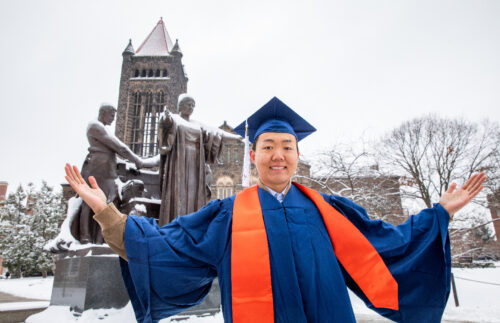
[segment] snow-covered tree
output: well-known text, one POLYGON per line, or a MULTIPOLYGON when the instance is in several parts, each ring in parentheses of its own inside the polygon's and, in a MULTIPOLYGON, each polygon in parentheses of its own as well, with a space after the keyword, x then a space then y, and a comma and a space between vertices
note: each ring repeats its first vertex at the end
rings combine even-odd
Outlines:
POLYGON ((3 265, 8 268, 10 272, 20 277, 21 272, 24 268, 27 255, 27 249, 25 244, 22 240, 21 234, 25 234, 27 229, 23 223, 26 216, 26 193, 22 185, 19 185, 15 192, 9 195, 2 207, 1 215, 0 236, 0 248, 3 260, 3 265))
POLYGON ((10 271, 20 276, 22 271, 25 275, 36 272, 40 272, 44 275, 51 270, 53 262, 51 254, 43 250, 43 246, 51 239, 57 235, 59 226, 64 217, 65 209, 60 193, 55 193, 52 188, 48 186, 46 182, 42 182, 41 188, 37 191, 32 184, 28 185, 27 192, 20 186, 14 194, 10 195, 2 209, 2 224, 0 228, 0 234, 3 238, 0 243, 3 259, 10 271))
POLYGON ((53 263, 52 254, 49 253, 43 250, 43 246, 51 239, 52 239, 58 234, 59 226, 65 215, 65 208, 62 202, 62 195, 54 192, 52 187, 49 187, 44 180, 40 189, 34 197, 32 225, 31 227, 34 235, 34 250, 36 251, 33 259, 36 264, 36 269, 46 276, 46 272, 50 271, 53 263))

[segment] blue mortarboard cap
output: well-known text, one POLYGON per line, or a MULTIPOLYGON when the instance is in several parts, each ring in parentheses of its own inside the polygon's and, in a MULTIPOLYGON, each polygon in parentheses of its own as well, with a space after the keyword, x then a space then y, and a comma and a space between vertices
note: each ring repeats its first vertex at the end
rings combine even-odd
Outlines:
MULTIPOLYGON (((289 133, 294 135, 298 141, 304 138, 316 130, 316 129, 284 103, 276 97, 274 97, 247 119, 249 140, 254 143, 256 138, 261 134, 267 132, 289 133)), ((233 130, 244 138, 245 135, 245 120, 233 130)))

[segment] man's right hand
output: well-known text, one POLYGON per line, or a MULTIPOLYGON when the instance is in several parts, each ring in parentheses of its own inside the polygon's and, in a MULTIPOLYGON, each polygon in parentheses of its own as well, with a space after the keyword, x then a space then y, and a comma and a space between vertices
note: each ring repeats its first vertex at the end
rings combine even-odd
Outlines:
POLYGON ((66 174, 65 178, 78 195, 85 201, 94 212, 96 214, 100 212, 107 207, 107 199, 103 191, 99 188, 95 179, 92 175, 89 178, 90 186, 85 182, 80 173, 77 167, 66 164, 65 169, 66 174))
POLYGON ((144 163, 141 158, 138 158, 135 162, 135 163, 137 170, 138 170, 144 167, 144 163))

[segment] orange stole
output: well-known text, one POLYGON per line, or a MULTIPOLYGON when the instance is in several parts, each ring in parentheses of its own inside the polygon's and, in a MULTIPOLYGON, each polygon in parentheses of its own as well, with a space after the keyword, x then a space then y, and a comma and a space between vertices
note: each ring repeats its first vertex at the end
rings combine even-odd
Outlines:
MULTIPOLYGON (((231 265, 232 303, 233 321, 238 323, 243 322, 274 322, 274 314, 268 243, 258 193, 258 186, 253 186, 236 195, 233 211, 231 265)), ((338 211, 325 201, 323 197, 316 191, 296 183, 293 183, 312 200, 320 212, 330 237, 335 255, 339 261, 370 301, 376 307, 398 310, 398 286, 379 254, 371 244, 357 228, 338 211)))

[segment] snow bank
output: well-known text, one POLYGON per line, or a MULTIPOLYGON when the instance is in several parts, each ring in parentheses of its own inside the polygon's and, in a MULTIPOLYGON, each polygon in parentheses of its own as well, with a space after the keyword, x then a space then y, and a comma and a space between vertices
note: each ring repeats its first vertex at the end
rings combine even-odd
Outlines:
POLYGON ((5 311, 12 311, 19 310, 34 309, 45 308, 49 306, 49 302, 47 301, 28 302, 30 301, 26 302, 18 302, 0 303, 0 312, 5 311))
POLYGON ((127 306, 121 309, 110 309, 88 310, 83 312, 81 316, 76 315, 70 310, 69 306, 50 306, 45 311, 32 315, 26 319, 25 323, 38 323, 57 322, 74 323, 78 322, 93 323, 101 322, 112 323, 131 323, 136 322, 133 312, 132 305, 131 307, 130 302, 127 306))
POLYGON ((53 278, 54 277, 50 276, 46 278, 39 277, 35 277, 12 279, 4 279, 0 280, 0 291, 6 293, 17 296, 21 297, 44 300, 50 300, 51 296, 52 289, 53 283, 53 278))
MULTIPOLYGON (((81 316, 75 316, 68 306, 50 306, 44 311, 33 315, 26 319, 25 323, 39 323, 56 322, 75 323, 79 322, 92 323, 132 323, 136 322, 130 301, 123 309, 108 309, 88 310, 83 312, 81 316)), ((177 316, 159 321, 162 323, 174 322, 193 323, 223 323, 222 313, 217 313, 219 314, 201 317, 193 316, 177 316)))

